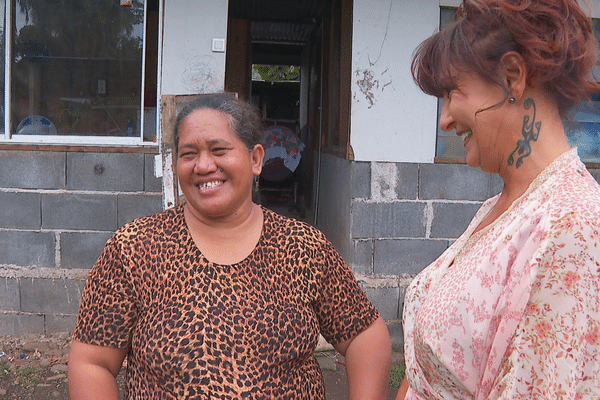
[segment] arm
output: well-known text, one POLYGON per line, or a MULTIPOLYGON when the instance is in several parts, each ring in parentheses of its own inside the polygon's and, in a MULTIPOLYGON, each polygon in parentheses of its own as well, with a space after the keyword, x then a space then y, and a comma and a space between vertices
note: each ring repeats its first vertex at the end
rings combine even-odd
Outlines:
POLYGON ((365 400, 369 399, 376 400, 387 399, 389 384, 389 376, 391 364, 391 343, 389 333, 386 325, 382 318, 378 317, 371 325, 352 339, 334 345, 337 351, 344 355, 351 400, 356 399, 365 400))
POLYGON ((397 393, 396 399, 394 400, 404 400, 410 386, 408 381, 406 377, 403 380, 401 385, 397 393))
POLYGON ((94 399, 119 400, 119 393, 116 378, 126 354, 126 349, 99 346, 88 344, 75 340, 72 341, 70 350, 68 366, 69 395, 71 400, 89 400, 94 399))

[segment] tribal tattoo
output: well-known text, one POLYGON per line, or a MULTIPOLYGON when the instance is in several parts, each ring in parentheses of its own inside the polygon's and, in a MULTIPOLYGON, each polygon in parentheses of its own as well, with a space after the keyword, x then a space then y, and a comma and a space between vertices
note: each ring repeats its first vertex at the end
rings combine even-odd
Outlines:
POLYGON ((522 130, 523 140, 518 140, 516 149, 511 153, 508 159, 508 164, 512 166, 515 161, 514 158, 515 153, 521 156, 516 160, 516 168, 519 168, 523 164, 523 159, 531 154, 531 142, 539 140, 538 139, 542 122, 540 121, 536 121, 536 106, 534 100, 531 98, 527 98, 524 103, 524 108, 526 109, 533 108, 532 116, 527 115, 524 117, 522 130))

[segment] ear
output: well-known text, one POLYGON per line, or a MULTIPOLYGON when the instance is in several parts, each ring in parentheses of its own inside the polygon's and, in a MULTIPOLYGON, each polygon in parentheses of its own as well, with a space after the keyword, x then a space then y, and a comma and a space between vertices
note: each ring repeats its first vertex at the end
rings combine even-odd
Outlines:
POLYGON ((256 144, 253 148, 250 154, 252 166, 252 172, 255 176, 259 176, 262 171, 263 162, 265 151, 261 144, 256 144))
POLYGON ((519 100, 523 95, 523 93, 527 87, 527 68, 524 59, 521 54, 515 51, 509 51, 502 56, 500 62, 504 78, 508 84, 509 96, 519 100))

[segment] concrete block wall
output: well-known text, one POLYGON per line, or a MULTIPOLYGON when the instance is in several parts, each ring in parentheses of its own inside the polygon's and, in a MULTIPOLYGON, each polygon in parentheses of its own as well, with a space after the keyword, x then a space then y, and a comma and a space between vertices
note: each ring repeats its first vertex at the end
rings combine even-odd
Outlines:
POLYGON ((405 290, 414 276, 435 259, 463 232, 483 201, 501 191, 503 183, 498 176, 487 174, 463 164, 435 164, 360 162, 350 162, 326 154, 322 156, 320 194, 328 200, 319 200, 317 227, 323 230, 350 265, 366 293, 387 322, 394 342, 402 343, 401 319, 405 290), (334 226, 348 226, 348 231, 339 230, 334 226))
POLYGON ((17 335, 27 333, 48 333, 73 330, 81 293, 89 270, 101 252, 105 243, 116 229, 134 218, 162 210, 162 182, 154 176, 154 154, 139 153, 0 150, 0 295, 0 335, 17 335))
POLYGON ((371 300, 380 311, 387 322, 394 342, 402 342, 401 318, 405 291, 412 278, 442 253, 454 240, 460 236, 484 200, 502 191, 502 180, 496 175, 487 174, 463 164, 428 164, 356 162, 352 166, 352 180, 368 184, 352 193, 351 222, 351 239, 354 250, 351 258, 353 269, 363 284, 371 300))

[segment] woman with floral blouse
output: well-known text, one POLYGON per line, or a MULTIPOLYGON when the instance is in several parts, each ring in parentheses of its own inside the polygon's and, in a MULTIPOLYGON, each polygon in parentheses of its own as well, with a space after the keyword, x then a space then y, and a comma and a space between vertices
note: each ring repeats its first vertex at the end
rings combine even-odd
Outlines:
POLYGON ((439 126, 446 131, 455 130, 465 143, 467 164, 498 175, 504 180, 503 191, 485 202, 461 237, 414 279, 406 293, 404 315, 406 378, 396 399, 600 399, 600 188, 568 143, 563 123, 572 107, 600 89, 591 72, 596 62, 596 43, 590 19, 576 0, 463 0, 454 23, 423 42, 415 52, 412 69, 416 83, 424 92, 444 99, 439 126))

